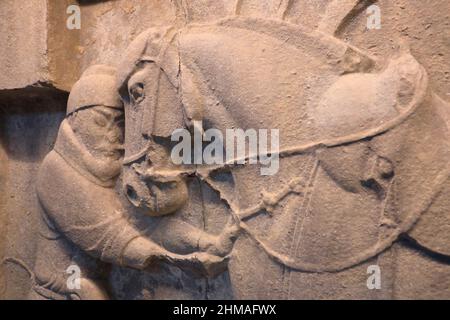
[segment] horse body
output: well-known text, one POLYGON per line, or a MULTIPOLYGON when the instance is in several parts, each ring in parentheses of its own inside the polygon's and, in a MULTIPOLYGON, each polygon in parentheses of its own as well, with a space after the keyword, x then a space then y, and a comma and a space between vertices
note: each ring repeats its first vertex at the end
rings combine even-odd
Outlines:
MULTIPOLYGON (((327 129, 316 123, 329 105, 326 99, 339 104, 352 96, 338 92, 350 83, 351 90, 357 90, 357 80, 347 81, 349 74, 374 74, 388 89, 385 105, 379 106, 390 112, 378 112, 381 116, 401 118, 405 110, 413 112, 417 106, 429 103, 426 78, 418 64, 409 58, 401 59, 383 71, 376 71, 375 61, 359 50, 321 32, 309 31, 280 21, 234 18, 207 25, 189 25, 180 30, 167 32, 165 38, 149 36, 154 30, 131 46, 136 53, 133 73, 144 72, 145 81, 153 83, 146 93, 146 102, 136 104, 129 98, 127 119, 128 141, 132 146, 127 148, 125 172, 136 175, 132 167, 171 167, 167 141, 174 129, 192 126, 193 120, 202 121, 204 128, 229 129, 280 129, 281 149, 309 143, 322 137, 327 129), (390 97, 391 91, 396 102, 397 95, 403 95, 393 113, 390 97), (151 158, 148 151, 161 148, 166 150, 151 158), (408 94, 400 84, 404 80, 411 90, 408 94), (326 93, 338 91, 334 99, 326 93), (341 78, 344 84, 333 87, 341 78)), ((240 222, 245 232, 236 243, 229 266, 231 283, 235 298, 375 297, 365 287, 366 267, 375 261, 393 266, 391 260, 379 255, 391 246, 401 234, 410 230, 419 217, 430 205, 436 190, 442 183, 439 171, 445 176, 446 164, 436 166, 436 170, 422 166, 427 178, 411 181, 407 172, 418 165, 415 161, 398 164, 398 172, 406 177, 394 183, 389 172, 377 186, 370 181, 358 191, 345 189, 345 174, 353 169, 361 174, 360 181, 365 183, 371 157, 366 156, 372 147, 366 143, 371 139, 387 141, 383 130, 371 130, 370 126, 389 123, 389 119, 374 119, 377 115, 365 115, 364 103, 361 109, 355 109, 348 121, 361 121, 361 130, 368 133, 348 144, 356 144, 346 151, 345 143, 338 145, 339 157, 325 157, 323 162, 314 151, 281 159, 280 170, 275 176, 261 177, 258 166, 235 167, 202 177, 203 182, 213 189, 229 207, 231 214, 257 206, 268 196, 274 198, 277 193, 296 179, 302 181, 300 190, 289 191, 275 203, 266 206, 249 219, 240 222), (398 194, 400 201, 407 201, 411 186, 420 186, 424 191, 414 204, 404 205, 409 210, 391 209, 391 185, 407 190, 398 194), (390 216, 397 224, 386 227, 389 210, 397 210, 399 216, 390 216), (324 293, 324 285, 331 291, 324 293), (340 169, 344 175, 335 175, 340 169), (342 283, 348 283, 348 287, 342 288, 342 283)), ((444 125, 434 133, 445 137, 437 147, 443 156, 447 149, 444 125)), ((401 145, 412 143, 396 137, 397 153, 407 157, 412 157, 401 145)), ((405 125, 399 120, 392 127, 414 128, 418 125, 412 120, 405 125)), ((375 95, 379 98, 381 85, 370 85, 375 95)), ((133 76, 125 76, 127 88, 131 89, 133 76)), ((213 205, 209 215, 213 222, 215 209, 213 205)), ((410 150, 421 150, 422 145, 410 150)), ((358 99, 349 99, 354 105, 358 99)))

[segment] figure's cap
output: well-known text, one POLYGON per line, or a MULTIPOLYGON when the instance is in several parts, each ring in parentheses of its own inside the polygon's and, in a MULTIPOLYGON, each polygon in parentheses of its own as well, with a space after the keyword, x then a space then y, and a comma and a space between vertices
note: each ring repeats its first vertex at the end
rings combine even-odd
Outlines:
POLYGON ((124 109, 116 86, 117 80, 117 70, 112 67, 104 65, 94 65, 85 70, 80 79, 73 86, 69 96, 67 107, 67 115, 68 115, 82 108, 99 105, 119 109, 124 109))

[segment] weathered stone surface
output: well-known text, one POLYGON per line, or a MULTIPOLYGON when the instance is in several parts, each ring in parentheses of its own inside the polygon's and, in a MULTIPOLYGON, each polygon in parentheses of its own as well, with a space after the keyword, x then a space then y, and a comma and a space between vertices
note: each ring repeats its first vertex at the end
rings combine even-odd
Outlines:
MULTIPOLYGON (((8 162, 7 155, 2 142, 0 146, 0 222, 1 224, 0 233, 2 236, 0 238, 0 257, 4 257, 4 248, 6 244, 6 230, 7 232, 6 223, 7 219, 6 196, 6 185, 8 170, 8 162)), ((6 280, 4 274, 3 267, 0 267, 0 295, 3 295, 5 290, 6 280)))
POLYGON ((73 2, 67 0, 59 1, 34 0, 23 2, 11 1, 7 0, 0 3, 0 40, 2 44, 0 51, 2 58, 2 72, 0 76, 0 89, 18 89, 32 86, 37 88, 46 86, 68 91, 80 74, 79 67, 79 30, 67 30, 66 25, 67 16, 65 12, 68 5, 73 2))
MULTIPOLYGON (((66 25, 68 1, 35 1, 20 3, 4 0, 0 5, 1 48, 0 103, 0 294, 3 298, 66 299, 450 299, 449 132, 450 125, 449 2, 328 0, 306 1, 289 0, 235 1, 185 0, 81 1, 81 30, 68 30, 66 25), (248 153, 244 163, 190 164, 174 162, 172 134, 176 129, 195 134, 215 128, 225 137, 228 129, 247 130, 279 129, 279 149, 270 152, 278 160, 275 174, 262 175, 263 163, 253 164, 248 153), (374 2, 381 11, 381 28, 367 29, 367 8, 374 2), (371 288, 369 269, 381 270, 381 288, 371 288), (81 270, 80 288, 73 288, 69 271, 81 270)), ((268 155, 258 149, 258 160, 268 155)))
POLYGON ((47 58, 47 12, 46 1, 38 0, 34 0, 25 2, 9 1, 3 1, 0 5, 0 40, 2 44, 0 54, 2 58, 2 71, 0 77, 0 89, 11 89, 20 88, 39 83, 48 81, 47 58))
MULTIPOLYGON (((50 151, 55 141, 57 131, 59 124, 63 119, 67 95, 48 88, 29 88, 26 93, 21 95, 13 94, 8 90, 2 96, 0 104, 1 134, 1 142, 8 161, 2 165, 6 170, 6 177, 2 175, 2 226, 7 232, 4 236, 6 240, 3 257, 16 257, 30 265, 34 262, 36 247, 36 228, 39 224, 40 214, 35 192, 37 172, 44 156, 50 151)), ((29 274, 21 268, 9 268, 12 266, 4 265, 5 275, 7 280, 6 297, 13 298, 23 298, 27 297, 30 286, 29 274)))

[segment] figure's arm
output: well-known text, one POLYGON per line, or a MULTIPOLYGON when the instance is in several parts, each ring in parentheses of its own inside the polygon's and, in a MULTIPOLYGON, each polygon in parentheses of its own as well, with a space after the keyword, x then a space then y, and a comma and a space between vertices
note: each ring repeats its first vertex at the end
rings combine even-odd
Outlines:
POLYGON ((206 273, 215 272, 222 259, 208 255, 179 255, 171 253, 144 236, 129 222, 117 195, 113 189, 101 187, 89 181, 76 172, 56 153, 52 152, 47 157, 42 165, 38 176, 37 187, 38 197, 48 216, 60 232, 75 245, 94 257, 106 262, 138 269, 145 269, 155 263, 164 262, 178 266, 202 271, 211 267, 206 273))
POLYGON ((239 230, 238 224, 231 218, 221 233, 217 235, 211 234, 186 222, 178 218, 168 217, 163 217, 152 232, 151 236, 156 242, 169 251, 181 254, 187 254, 195 252, 205 252, 219 256, 225 256, 229 254, 237 237, 239 230))

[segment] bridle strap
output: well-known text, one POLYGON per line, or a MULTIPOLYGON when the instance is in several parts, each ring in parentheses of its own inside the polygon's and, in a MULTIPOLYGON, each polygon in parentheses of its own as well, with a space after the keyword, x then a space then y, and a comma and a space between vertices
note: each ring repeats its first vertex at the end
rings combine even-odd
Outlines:
MULTIPOLYGON (((168 29, 163 37, 161 49, 157 57, 144 56, 138 61, 144 63, 154 63, 158 67, 156 76, 151 89, 150 99, 152 99, 149 107, 144 110, 143 119, 141 123, 141 131, 144 139, 148 139, 153 134, 156 112, 159 99, 159 92, 161 76, 165 72, 162 66, 162 62, 170 45, 177 34, 176 32, 171 33, 172 29, 168 29)), ((129 165, 144 157, 147 153, 150 147, 150 142, 148 142, 145 147, 138 152, 123 159, 123 165, 129 165)))

